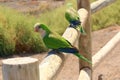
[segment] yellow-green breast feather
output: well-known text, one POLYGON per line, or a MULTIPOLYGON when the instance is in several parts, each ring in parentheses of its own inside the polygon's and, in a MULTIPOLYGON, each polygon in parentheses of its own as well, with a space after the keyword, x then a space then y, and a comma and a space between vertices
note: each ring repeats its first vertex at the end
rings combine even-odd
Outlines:
POLYGON ((46 35, 43 39, 44 42, 47 47, 52 49, 65 48, 71 48, 72 47, 70 43, 65 39, 58 34, 54 33, 51 32, 50 34, 46 34, 46 35))

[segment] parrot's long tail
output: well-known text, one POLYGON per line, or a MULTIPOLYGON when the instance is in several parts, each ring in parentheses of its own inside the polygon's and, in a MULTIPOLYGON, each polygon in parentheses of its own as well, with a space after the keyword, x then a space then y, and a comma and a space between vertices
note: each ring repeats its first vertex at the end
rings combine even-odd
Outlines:
POLYGON ((79 27, 81 34, 86 35, 86 33, 82 26, 81 25, 77 26, 79 27))
POLYGON ((91 64, 92 64, 92 62, 80 54, 78 50, 75 48, 60 48, 57 50, 61 52, 70 53, 75 55, 80 59, 81 59, 91 64))
POLYGON ((83 60, 91 64, 92 64, 92 62, 83 56, 79 53, 74 53, 74 56, 75 54, 78 58, 83 60))

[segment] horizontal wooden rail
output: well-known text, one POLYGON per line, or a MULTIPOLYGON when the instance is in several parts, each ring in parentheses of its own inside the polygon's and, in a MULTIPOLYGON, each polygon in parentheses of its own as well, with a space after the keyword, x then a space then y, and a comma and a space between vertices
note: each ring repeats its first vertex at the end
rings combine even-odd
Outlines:
POLYGON ((93 68, 95 68, 98 64, 98 62, 99 64, 101 60, 113 49, 116 45, 116 43, 117 45, 119 41, 120 43, 120 32, 118 32, 108 43, 95 54, 92 58, 93 64, 93 68))
POLYGON ((98 0, 94 2, 91 4, 91 12, 94 13, 107 6, 112 3, 116 1, 117 0, 98 0))

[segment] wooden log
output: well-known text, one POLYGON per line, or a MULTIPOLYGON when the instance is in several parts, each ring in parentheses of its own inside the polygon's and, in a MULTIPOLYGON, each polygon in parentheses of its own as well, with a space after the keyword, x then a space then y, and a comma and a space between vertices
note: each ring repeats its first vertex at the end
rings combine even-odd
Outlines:
MULTIPOLYGON (((91 50, 92 52, 91 43, 91 33, 90 20, 91 12, 90 8, 90 4, 89 0, 77 0, 78 2, 78 12, 80 17, 81 23, 81 24, 84 28, 86 33, 86 35, 81 35, 79 39, 79 49, 82 55, 86 57, 87 58, 92 61, 92 54, 91 50)), ((84 61, 80 60, 79 62, 80 66, 80 72, 79 79, 77 80, 92 80, 92 65, 84 61)))
POLYGON ((84 69, 80 70, 80 74, 78 80, 91 80, 91 78, 89 78, 93 75, 90 74, 92 73, 90 69, 88 68, 82 68, 84 69))
POLYGON ((112 3, 116 1, 117 0, 98 0, 94 2, 91 4, 91 12, 94 13, 107 6, 112 3))
POLYGON ((93 68, 95 68, 106 55, 118 44, 119 41, 120 43, 120 32, 118 32, 108 43, 95 54, 92 58, 93 64, 93 68))
MULTIPOLYGON (((56 76, 60 70, 61 67, 63 66, 65 58, 67 55, 66 53, 60 53, 62 54, 57 53, 55 54, 53 54, 46 57, 41 63, 39 69, 40 67, 40 80, 49 80, 53 79, 54 75, 56 76)), ((68 40, 71 44, 74 44, 78 38, 79 34, 78 34, 77 30, 76 30, 73 28, 69 28, 71 27, 67 28, 63 35, 64 38, 68 40)))
POLYGON ((26 57, 22 57, 24 58, 16 58, 6 59, 2 61, 2 68, 3 76, 3 80, 39 80, 39 69, 38 60, 34 58, 26 57))

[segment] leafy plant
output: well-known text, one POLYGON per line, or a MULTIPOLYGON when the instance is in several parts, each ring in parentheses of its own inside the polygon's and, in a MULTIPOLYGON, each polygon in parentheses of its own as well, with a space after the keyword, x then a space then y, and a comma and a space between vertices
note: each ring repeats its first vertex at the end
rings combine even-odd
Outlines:
POLYGON ((33 28, 34 24, 38 21, 37 20, 36 18, 29 15, 24 16, 24 15, 14 10, 4 7, 0 7, 0 56, 11 55, 9 54, 18 53, 22 53, 33 52, 37 52, 46 51, 46 49, 42 41, 39 37, 40 36, 35 36, 36 33, 34 32, 33 28))

